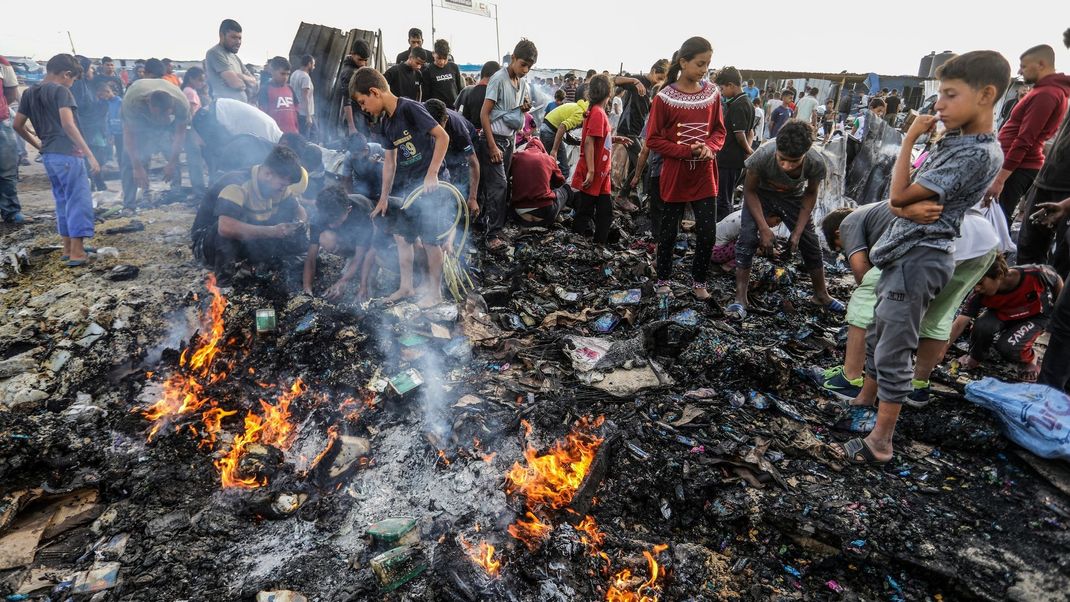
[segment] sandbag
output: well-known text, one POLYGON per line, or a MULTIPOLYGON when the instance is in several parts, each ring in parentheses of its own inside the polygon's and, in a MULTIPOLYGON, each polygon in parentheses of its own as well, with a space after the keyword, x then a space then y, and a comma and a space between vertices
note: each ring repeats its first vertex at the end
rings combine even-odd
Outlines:
POLYGON ((1005 383, 993 378, 987 377, 968 384, 965 389, 967 399, 994 412, 1004 427, 1006 436, 1031 452, 1044 458, 1070 460, 1070 396, 1046 385, 1022 383, 1005 383))

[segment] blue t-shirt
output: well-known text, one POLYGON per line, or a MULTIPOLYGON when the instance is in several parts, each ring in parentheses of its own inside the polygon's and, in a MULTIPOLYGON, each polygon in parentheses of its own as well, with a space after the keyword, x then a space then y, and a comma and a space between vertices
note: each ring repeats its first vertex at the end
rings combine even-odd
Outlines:
POLYGON ((465 117, 458 112, 447 108, 448 118, 445 128, 450 140, 444 163, 448 170, 454 174, 461 169, 465 169, 469 157, 475 153, 473 142, 478 136, 477 130, 465 117))
POLYGON ((380 124, 384 149, 389 150, 396 150, 396 169, 391 194, 403 197, 422 184, 424 178, 431 163, 434 147, 434 140, 430 132, 438 125, 421 103, 405 98, 399 98, 397 106, 393 115, 384 114, 380 124))
POLYGON ((121 116, 122 98, 118 96, 113 96, 107 103, 107 133, 117 136, 122 136, 122 121, 121 116))
POLYGON ((792 113, 791 109, 782 105, 774 110, 770 118, 770 137, 775 137, 781 128, 792 117, 792 113))
POLYGON ((744 88, 743 87, 743 91, 752 101, 760 96, 760 88, 753 86, 749 86, 744 88))
POLYGON ((949 135, 940 140, 914 176, 914 182, 934 192, 944 209, 937 221, 931 224, 919 224, 904 218, 896 218, 870 251, 870 260, 875 266, 883 268, 917 246, 924 246, 950 253, 954 251, 954 240, 958 235, 963 218, 968 209, 978 203, 1001 169, 1003 154, 995 135, 990 133, 975 135, 949 135))

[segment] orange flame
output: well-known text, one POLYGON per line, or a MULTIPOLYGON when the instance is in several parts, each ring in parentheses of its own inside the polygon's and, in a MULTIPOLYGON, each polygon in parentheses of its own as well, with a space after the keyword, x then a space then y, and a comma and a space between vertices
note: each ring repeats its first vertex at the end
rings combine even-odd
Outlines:
POLYGON ((507 529, 511 536, 521 541, 527 546, 529 550, 534 551, 539 547, 544 539, 547 538, 552 530, 552 525, 544 522, 530 511, 524 515, 530 520, 517 519, 514 523, 509 525, 507 529))
POLYGON ((605 539, 605 533, 599 530, 595 520, 592 516, 587 516, 574 528, 581 533, 580 540, 587 547, 593 556, 598 556, 599 551, 605 539))
POLYGON ((228 453, 214 463, 220 472, 222 488, 236 487, 246 489, 258 488, 267 484, 267 478, 242 477, 239 472, 241 458, 250 444, 257 443, 273 446, 285 450, 293 443, 294 426, 290 421, 289 404, 306 390, 302 381, 299 377, 288 391, 279 396, 278 403, 273 406, 262 400, 259 400, 265 416, 257 416, 251 412, 247 413, 244 423, 244 432, 236 436, 228 453))
POLYGON ((337 425, 332 425, 328 427, 328 440, 324 449, 313 459, 306 472, 311 472, 320 462, 332 448, 336 441, 338 436, 338 429, 337 425))
POLYGON ((228 411, 218 407, 213 407, 202 413, 202 420, 204 425, 203 436, 200 446, 205 447, 212 447, 216 441, 216 435, 221 431, 221 423, 223 419, 229 416, 236 415, 238 411, 228 411))
POLYGON ((659 602, 662 587, 658 582, 664 574, 655 557, 669 547, 663 543, 653 547, 653 554, 647 551, 642 552, 648 564, 648 579, 636 585, 637 578, 633 578, 631 570, 626 567, 615 575, 606 595, 606 602, 659 602))
POLYGON ((524 453, 527 467, 516 462, 506 476, 506 493, 511 494, 524 494, 528 509, 552 508, 561 509, 568 505, 585 477, 603 440, 588 431, 600 425, 603 417, 591 422, 583 418, 564 441, 555 442, 548 452, 541 455, 531 446, 524 453))
POLYGON ((191 354, 188 348, 181 353, 180 366, 183 370, 169 377, 164 383, 163 397, 141 414, 154 423, 148 436, 150 442, 165 424, 174 417, 197 412, 210 400, 204 396, 204 382, 213 383, 227 376, 224 370, 211 375, 212 364, 221 349, 219 345, 224 333, 223 315, 226 305, 226 301, 216 284, 215 276, 210 273, 205 286, 213 296, 207 313, 202 321, 208 333, 199 335, 195 351, 191 354))
POLYGON ((466 553, 473 562, 482 568, 489 575, 493 577, 498 575, 501 565, 500 560, 495 558, 495 546, 484 541, 481 541, 478 546, 471 544, 461 535, 459 541, 466 553))

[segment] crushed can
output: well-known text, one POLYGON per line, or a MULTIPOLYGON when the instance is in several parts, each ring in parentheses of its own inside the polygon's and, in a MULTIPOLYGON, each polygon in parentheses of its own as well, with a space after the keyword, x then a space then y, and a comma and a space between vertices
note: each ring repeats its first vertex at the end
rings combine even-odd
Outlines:
POLYGON ((277 327, 276 312, 272 307, 265 309, 257 309, 255 313, 255 321, 256 333, 259 335, 271 334, 275 332, 277 327))

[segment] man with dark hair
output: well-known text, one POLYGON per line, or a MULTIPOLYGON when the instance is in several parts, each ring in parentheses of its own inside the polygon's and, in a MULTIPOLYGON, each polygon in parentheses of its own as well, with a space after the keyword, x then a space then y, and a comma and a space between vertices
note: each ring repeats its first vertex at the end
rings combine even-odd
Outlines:
POLYGON ((129 83, 145 78, 145 60, 141 59, 137 59, 134 64, 134 71, 132 80, 129 83))
POLYGON ((746 85, 743 89, 744 93, 748 95, 752 102, 760 97, 761 91, 759 88, 754 85, 754 80, 748 78, 746 85))
POLYGON ((271 74, 271 78, 266 86, 262 87, 259 94, 257 104, 260 109, 272 117, 283 133, 299 134, 298 105, 297 95, 289 84, 291 68, 288 60, 280 55, 269 60, 268 65, 271 74))
POLYGON ((242 42, 242 28, 235 20, 226 19, 221 22, 219 29, 219 43, 206 52, 205 65, 208 83, 214 98, 227 98, 247 102, 256 97, 259 82, 246 67, 237 54, 242 42))
POLYGON ((145 75, 145 78, 152 79, 163 79, 166 72, 165 66, 161 60, 154 58, 150 58, 145 63, 144 71, 145 75))
POLYGON ((416 47, 409 50, 406 61, 392 66, 383 74, 390 86, 390 90, 395 96, 409 99, 421 103, 424 92, 424 82, 421 70, 427 61, 425 52, 422 48, 416 47))
POLYGON ((181 88, 181 82, 176 73, 175 75, 173 61, 169 58, 163 58, 161 61, 164 73, 161 78, 181 88))
POLYGON ((565 74, 561 89, 564 90, 566 97, 564 103, 575 103, 578 97, 577 94, 578 87, 576 83, 576 75, 570 72, 565 74))
POLYGON ((93 82, 106 81, 110 82, 116 95, 123 96, 125 89, 121 78, 116 73, 114 60, 110 57, 106 56, 101 58, 100 63, 100 69, 97 70, 93 82))
POLYGON ((368 119, 355 104, 349 92, 350 84, 353 74, 361 68, 367 66, 371 56, 370 47, 365 40, 358 39, 352 43, 349 53, 343 62, 337 81, 336 97, 341 97, 343 119, 349 136, 359 132, 365 136, 369 135, 368 119))
POLYGON ((1066 114, 1070 92, 1070 78, 1055 71, 1055 54, 1052 46, 1040 45, 1029 49, 1021 55, 1019 72, 1026 83, 1035 85, 1033 91, 1018 102, 1007 121, 999 131, 998 137, 1004 156, 1004 162, 999 174, 987 191, 987 198, 991 200, 998 199, 1009 224, 1020 201, 1032 185, 1044 163, 1043 147, 1045 142, 1055 134, 1063 118, 1066 114))
POLYGON ((307 249, 306 223, 307 214, 298 200, 304 189, 304 172, 296 152, 277 145, 262 163, 247 170, 228 174, 210 190, 200 205, 191 232, 193 256, 213 270, 225 285, 241 259, 259 263, 299 254, 307 249))
POLYGON ((289 79, 289 85, 296 95, 299 131, 304 138, 314 141, 314 120, 315 116, 314 87, 311 77, 311 73, 315 68, 315 58, 309 54, 301 56, 301 63, 299 68, 293 71, 289 79))
POLYGON ((747 314, 749 282, 753 258, 759 247, 768 258, 774 256, 774 234, 765 219, 765 215, 776 215, 791 230, 789 253, 801 252, 803 263, 811 278, 815 304, 841 314, 846 310, 844 304, 830 296, 826 287, 821 248, 811 219, 818 189, 827 172, 821 152, 813 148, 813 130, 809 123, 791 119, 781 127, 774 142, 763 145, 745 160, 744 208, 741 218, 741 229, 736 248, 736 287, 735 302, 727 308, 728 315, 742 320, 747 314))
POLYGON ((805 90, 806 93, 804 97, 798 101, 797 105, 795 118, 803 121, 809 123, 816 128, 817 124, 817 113, 818 101, 817 96, 819 92, 817 88, 810 88, 805 90))
POLYGON ((593 69, 589 69, 586 73, 584 81, 578 85, 575 94, 575 99, 586 99, 587 87, 592 79, 597 73, 597 71, 593 69))
POLYGON ((454 108, 458 111, 478 130, 482 127, 480 120, 480 113, 486 93, 487 85, 491 77, 502 68, 497 61, 487 61, 481 68, 479 81, 475 85, 464 88, 456 99, 454 108))
POLYGON ((613 82, 623 93, 623 111, 617 126, 616 135, 631 139, 631 144, 626 145, 628 160, 628 168, 620 192, 620 197, 627 199, 632 194, 633 190, 630 184, 633 179, 641 147, 641 134, 650 110, 653 88, 664 81, 669 67, 669 60, 659 59, 651 67, 647 74, 634 77, 616 77, 613 82))
POLYGON ((422 68, 424 99, 440 99, 447 107, 453 107, 459 94, 463 87, 463 81, 458 66, 450 60, 450 45, 445 39, 435 41, 432 63, 426 65, 422 68))
POLYGON ((397 55, 395 64, 403 64, 409 57, 410 51, 415 48, 422 48, 423 40, 422 30, 414 27, 408 31, 408 41, 409 47, 397 55))
POLYGON ((722 97, 721 101, 725 128, 728 133, 723 147, 717 154, 718 180, 717 211, 717 220, 722 219, 734 211, 732 200, 740 174, 746 160, 752 153, 753 128, 755 115, 753 103, 741 86, 741 75, 735 67, 725 67, 717 73, 715 80, 722 97))
POLYGON ((148 163, 154 153, 166 153, 168 160, 163 173, 164 181, 172 182, 172 189, 179 189, 181 182, 174 181, 176 174, 180 179, 179 156, 184 146, 187 125, 190 121, 190 107, 188 99, 177 87, 161 79, 143 79, 132 84, 123 98, 121 112, 123 132, 123 146, 126 156, 121 163, 123 202, 125 210, 130 214, 136 210, 137 193, 139 188, 147 192, 149 188, 148 163))

